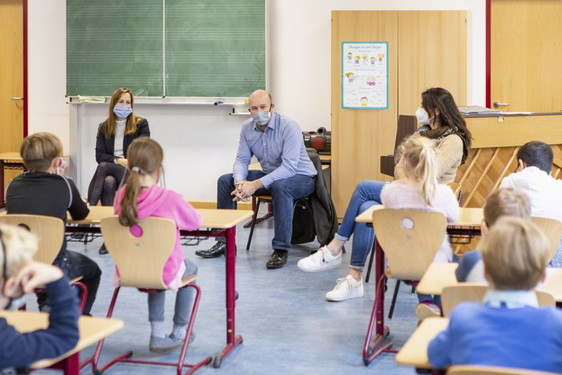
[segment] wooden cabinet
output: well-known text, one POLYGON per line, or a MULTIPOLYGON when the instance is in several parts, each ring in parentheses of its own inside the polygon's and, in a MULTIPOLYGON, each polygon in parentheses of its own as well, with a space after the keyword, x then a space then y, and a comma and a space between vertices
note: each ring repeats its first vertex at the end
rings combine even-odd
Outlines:
POLYGON ((413 115, 421 102, 421 92, 430 87, 440 86, 450 90, 459 105, 466 105, 467 89, 466 67, 467 61, 467 11, 332 11, 332 75, 331 79, 332 137, 332 195, 339 218, 343 216, 352 193, 357 183, 367 179, 390 180, 380 173, 380 156, 393 153, 398 115, 403 114, 413 115), (358 109, 342 109, 341 104, 342 57, 341 46, 343 41, 388 42, 388 108, 380 110, 358 109))

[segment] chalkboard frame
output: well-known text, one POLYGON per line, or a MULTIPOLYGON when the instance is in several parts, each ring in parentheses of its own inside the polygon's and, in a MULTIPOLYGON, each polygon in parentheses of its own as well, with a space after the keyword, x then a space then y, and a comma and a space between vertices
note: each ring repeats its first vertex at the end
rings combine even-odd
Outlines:
MULTIPOLYGON (((231 0, 216 0, 213 8, 207 0, 139 0, 98 0, 94 2, 83 0, 67 0, 67 97, 72 103, 88 101, 85 97, 107 98, 116 87, 129 87, 137 99, 143 97, 152 102, 152 98, 168 99, 161 102, 181 104, 208 104, 233 102, 238 103, 256 89, 267 88, 268 78, 267 49, 267 0, 240 0, 246 4, 259 5, 258 10, 253 7, 246 6, 241 10, 230 6, 230 12, 220 7, 221 1, 231 4, 231 0), (174 52, 170 52, 168 39, 174 30, 176 39, 182 39, 189 43, 197 31, 207 26, 186 28, 181 11, 188 15, 193 11, 199 17, 215 23, 224 13, 234 21, 225 28, 243 23, 238 20, 244 13, 256 21, 257 28, 246 28, 237 34, 256 41, 255 54, 260 56, 252 60, 253 54, 248 58, 244 52, 227 50, 217 42, 216 48, 220 48, 222 54, 216 59, 235 60, 237 55, 241 62, 237 65, 231 61, 225 62, 220 69, 207 71, 199 90, 192 89, 194 81, 184 83, 183 79, 189 78, 189 74, 180 75, 195 64, 187 63, 180 69, 178 89, 170 90, 173 71, 169 61, 174 52), (135 4, 136 18, 120 16, 128 12, 133 13, 131 1, 135 4), (244 70, 250 62, 259 65, 259 69, 251 68, 244 70), (219 77, 222 72, 230 72, 230 78, 219 77), (182 27, 173 28, 179 19, 182 27), (206 86, 213 86, 210 90, 205 91, 206 86), (184 32, 191 37, 182 37, 184 32), (218 80, 211 82, 215 75, 218 80), (93 28, 87 30, 85 24, 93 28), (162 32, 156 36, 159 28, 162 32), (132 45, 133 50, 126 51, 132 45), (99 54, 95 52, 97 46, 99 54)), ((191 53, 200 53, 192 43, 177 53, 176 63, 191 53)), ((226 38, 226 30, 209 27, 204 30, 210 30, 222 39, 226 38)), ((207 47, 210 43, 198 43, 207 47)), ((203 62, 199 69, 205 69, 203 62)))

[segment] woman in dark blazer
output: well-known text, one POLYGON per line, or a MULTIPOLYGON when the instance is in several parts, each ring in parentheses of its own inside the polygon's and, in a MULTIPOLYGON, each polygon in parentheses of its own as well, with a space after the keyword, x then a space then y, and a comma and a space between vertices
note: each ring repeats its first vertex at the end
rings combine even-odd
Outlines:
MULTIPOLYGON (((101 198, 101 206, 112 206, 117 188, 126 177, 128 164, 127 159, 127 149, 133 140, 141 136, 150 137, 149 123, 146 119, 134 115, 133 110, 134 99, 131 91, 126 88, 119 88, 113 92, 110 101, 108 118, 98 126, 96 144, 96 159, 98 166, 88 188, 88 201, 90 205, 97 205, 101 198)), ((103 245, 99 253, 106 253, 103 245)))

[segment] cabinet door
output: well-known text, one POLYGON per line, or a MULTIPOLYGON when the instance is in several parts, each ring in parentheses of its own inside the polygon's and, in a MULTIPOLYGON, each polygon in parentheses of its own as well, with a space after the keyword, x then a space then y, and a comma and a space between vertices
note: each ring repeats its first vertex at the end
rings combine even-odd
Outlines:
POLYGON ((562 110, 562 96, 559 91, 562 86, 562 70, 559 65, 562 58, 562 2, 558 0, 491 0, 491 103, 507 104, 496 108, 506 111, 552 112, 562 110))
POLYGON ((394 146, 397 118, 397 65, 398 17, 396 11, 333 11, 332 16, 332 82, 332 126, 332 196, 338 216, 342 217, 356 184, 365 179, 377 179, 381 178, 379 158, 380 154, 391 152, 394 146), (388 108, 379 110, 359 109, 342 109, 341 82, 342 42, 355 42, 388 42, 388 108))
POLYGON ((405 11, 399 13, 399 31, 398 54, 399 58, 398 71, 399 80, 398 95, 398 104, 399 114, 414 115, 421 102, 421 94, 425 89, 433 87, 443 87, 450 91, 458 105, 462 106, 474 103, 467 103, 467 11, 405 11))

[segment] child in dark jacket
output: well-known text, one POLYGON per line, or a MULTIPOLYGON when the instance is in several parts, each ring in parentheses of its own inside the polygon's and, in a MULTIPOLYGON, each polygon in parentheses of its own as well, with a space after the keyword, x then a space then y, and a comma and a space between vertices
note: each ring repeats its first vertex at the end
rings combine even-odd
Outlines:
POLYGON ((70 350, 77 344, 79 336, 78 329, 78 300, 74 291, 72 291, 67 278, 59 268, 49 265, 32 261, 33 254, 36 252, 38 244, 36 237, 26 230, 14 226, 0 225, 1 266, 0 309, 15 308, 13 301, 18 299, 24 293, 31 293, 36 287, 45 285, 51 300, 51 308, 48 328, 25 333, 20 333, 3 318, 0 318, 0 370, 25 367, 36 361, 47 358, 55 358, 70 350))

